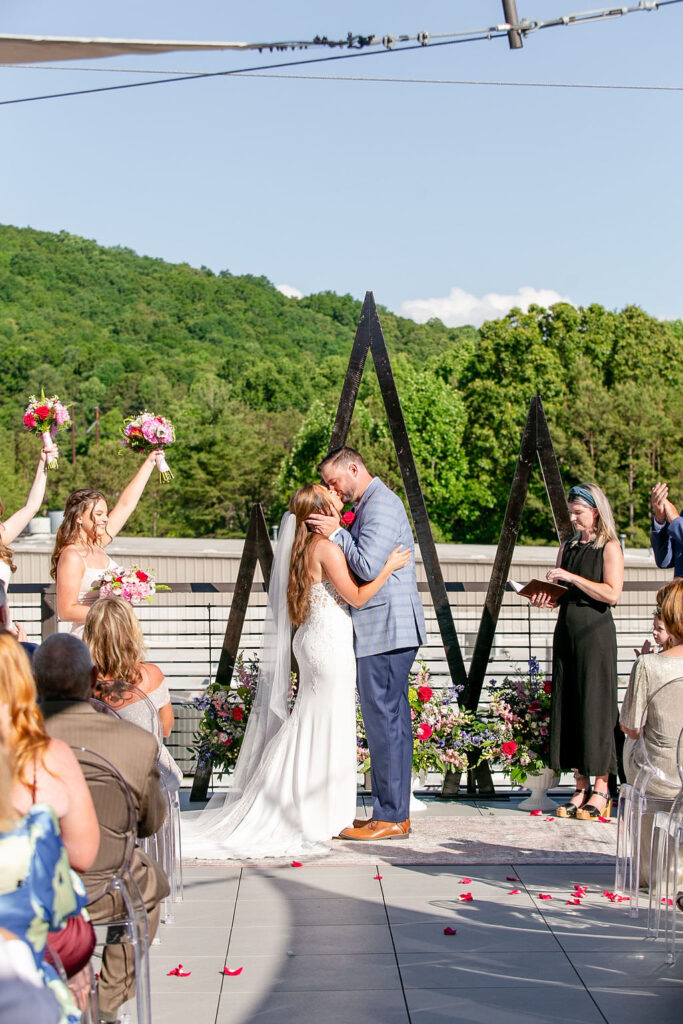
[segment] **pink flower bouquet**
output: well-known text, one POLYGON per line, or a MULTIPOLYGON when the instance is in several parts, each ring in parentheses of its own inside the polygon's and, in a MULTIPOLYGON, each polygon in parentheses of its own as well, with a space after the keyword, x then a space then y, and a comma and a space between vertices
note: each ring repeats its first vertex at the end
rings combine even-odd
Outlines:
MULTIPOLYGON (((31 395, 23 419, 24 427, 28 430, 39 434, 45 448, 56 447, 54 440, 58 431, 70 423, 70 417, 67 407, 55 395, 47 399, 42 392, 40 400, 31 395)), ((57 453, 48 461, 48 468, 53 469, 57 468, 58 462, 57 453)))
POLYGON ((156 584, 153 571, 143 571, 136 566, 132 566, 127 570, 116 567, 105 570, 99 578, 94 583, 91 589, 99 592, 99 597, 112 596, 119 597, 134 605, 153 601, 155 592, 159 590, 170 590, 168 586, 156 584))
POLYGON ((164 448, 175 441, 175 433, 173 425, 169 419, 145 411, 134 417, 130 417, 124 421, 122 447, 137 452, 142 452, 146 454, 153 450, 158 453, 157 463, 162 480, 167 482, 174 477, 169 467, 164 454, 164 448))

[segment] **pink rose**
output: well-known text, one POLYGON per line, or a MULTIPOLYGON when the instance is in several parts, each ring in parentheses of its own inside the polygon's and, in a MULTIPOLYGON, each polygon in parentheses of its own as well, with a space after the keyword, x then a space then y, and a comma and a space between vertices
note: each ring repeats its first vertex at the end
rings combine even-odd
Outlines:
POLYGON ((341 517, 341 521, 345 526, 350 527, 355 520, 356 516, 354 512, 349 510, 343 513, 341 517))
POLYGON ((27 429, 33 429, 36 425, 36 420, 32 413, 27 412, 22 420, 24 424, 27 429))
POLYGON ((419 741, 424 741, 430 738, 433 730, 429 724, 423 723, 418 727, 417 732, 417 736, 419 741))
POLYGON ((38 418, 43 421, 49 417, 50 413, 50 407, 46 405, 36 407, 35 413, 38 418))
POLYGON ((425 702, 429 701, 433 696, 433 692, 431 688, 427 686, 420 686, 417 691, 420 701, 425 702))
POLYGON ((502 753, 509 757, 513 756, 517 749, 517 745, 516 742, 511 740, 506 742, 502 744, 502 753))

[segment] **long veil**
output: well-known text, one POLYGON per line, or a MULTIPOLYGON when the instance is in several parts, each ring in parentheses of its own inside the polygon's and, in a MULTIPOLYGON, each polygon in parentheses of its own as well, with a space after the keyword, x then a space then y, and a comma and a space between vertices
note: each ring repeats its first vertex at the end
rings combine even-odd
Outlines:
POLYGON ((263 636, 263 645, 257 689, 238 758, 227 793, 216 794, 202 813, 225 807, 238 800, 244 792, 249 780, 253 778, 267 748, 289 716, 288 705, 290 682, 291 623, 287 603, 287 588, 289 579, 291 554, 296 527, 296 517, 289 512, 285 512, 281 521, 275 556, 271 572, 263 636))

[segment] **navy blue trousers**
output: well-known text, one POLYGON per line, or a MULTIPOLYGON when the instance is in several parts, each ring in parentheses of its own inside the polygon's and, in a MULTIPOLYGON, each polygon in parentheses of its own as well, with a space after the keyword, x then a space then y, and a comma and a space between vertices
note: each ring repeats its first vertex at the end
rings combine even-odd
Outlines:
POLYGON ((373 798, 373 819, 390 822, 401 822, 409 818, 409 810, 413 748, 412 729, 408 691, 408 679, 418 648, 406 648, 357 658, 357 682, 371 761, 371 774, 373 798))

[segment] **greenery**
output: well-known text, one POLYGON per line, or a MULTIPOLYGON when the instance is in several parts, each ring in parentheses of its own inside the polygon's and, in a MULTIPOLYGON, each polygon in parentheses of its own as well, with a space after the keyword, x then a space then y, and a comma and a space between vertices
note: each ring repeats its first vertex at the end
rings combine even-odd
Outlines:
MULTIPOLYGON (((121 421, 149 407, 173 421, 178 439, 167 454, 176 479, 165 487, 154 475, 127 530, 141 534, 176 536, 238 536, 244 533, 252 502, 261 501, 271 524, 277 521, 293 488, 313 478, 316 461, 326 450, 360 309, 358 300, 328 292, 297 300, 283 296, 266 279, 171 264, 73 236, 0 226, 0 446, 0 493, 8 513, 24 502, 35 468, 38 441, 23 430, 22 417, 30 393, 57 394, 74 406, 76 461, 72 466, 69 431, 60 434, 59 472, 50 477, 47 508, 60 508, 70 490, 87 484, 103 490, 112 503, 138 465, 135 455, 120 452, 121 421), (99 409, 99 438, 92 426, 99 409)), ((596 480, 612 500, 619 528, 632 544, 647 544, 649 490, 657 478, 669 481, 673 500, 683 501, 683 322, 660 322, 633 305, 617 313, 596 305, 580 310, 561 303, 548 310, 535 307, 474 328, 448 329, 436 319, 422 326, 379 309, 428 510, 438 540, 496 543, 531 396, 541 393, 565 482, 596 480)), ((368 360, 349 438, 364 454, 371 470, 404 493, 376 377, 368 360)), ((520 538, 528 542, 553 540, 553 525, 539 472, 535 473, 520 538)))

